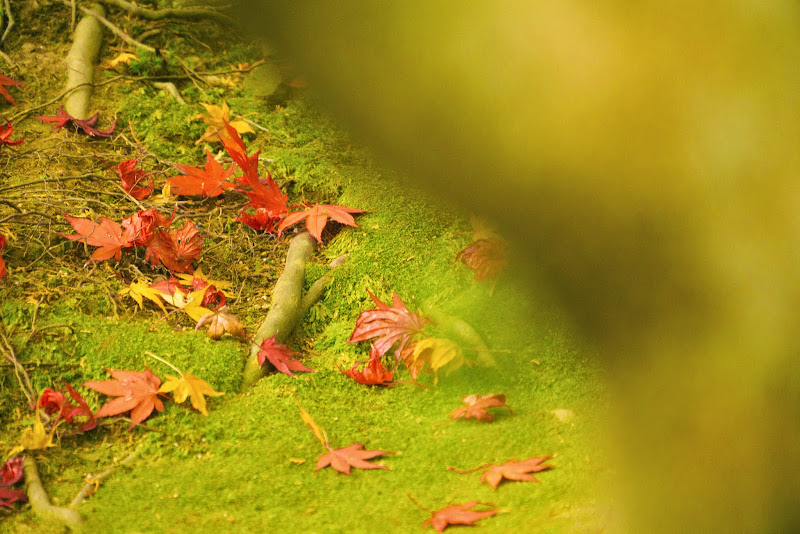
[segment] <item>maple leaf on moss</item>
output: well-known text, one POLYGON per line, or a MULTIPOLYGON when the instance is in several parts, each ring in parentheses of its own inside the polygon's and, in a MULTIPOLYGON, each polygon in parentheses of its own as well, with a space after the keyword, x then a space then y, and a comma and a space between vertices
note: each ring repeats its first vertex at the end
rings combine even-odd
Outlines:
POLYGON ((463 418, 468 419, 472 418, 483 421, 494 421, 494 415, 488 412, 488 408, 499 407, 505 407, 512 413, 511 409, 506 403, 506 396, 503 394, 493 394, 480 396, 474 394, 460 398, 466 405, 455 410, 448 416, 452 419, 463 418))
POLYGON ((363 213, 368 210, 348 208, 343 206, 322 204, 316 204, 310 208, 299 212, 295 212, 287 214, 278 226, 278 233, 279 237, 286 228, 300 222, 305 219, 307 228, 310 235, 316 238, 319 243, 322 243, 321 234, 327 223, 328 218, 349 226, 356 227, 358 226, 351 214, 363 213))
POLYGON ((245 120, 238 120, 230 121, 230 109, 224 100, 221 107, 213 104, 200 103, 206 110, 208 115, 197 114, 192 120, 201 119, 208 127, 201 137, 194 144, 198 144, 205 142, 222 141, 226 135, 226 124, 228 124, 239 133, 256 133, 245 120))
POLYGON ((472 510, 479 504, 483 504, 478 501, 471 501, 467 503, 453 505, 431 512, 431 517, 423 522, 422 526, 424 527, 430 524, 436 531, 442 533, 449 525, 461 525, 474 526, 475 522, 480 520, 497 514, 500 510, 494 509, 480 511, 478 510, 472 510))
POLYGON ((341 370, 339 371, 361 384, 368 385, 384 385, 393 381, 393 373, 384 367, 381 361, 381 356, 378 352, 374 344, 372 344, 368 361, 362 370, 358 370, 360 363, 354 364, 352 368, 348 370, 341 370))
POLYGON ((173 164, 183 175, 167 178, 167 182, 170 186, 172 194, 188 196, 199 195, 206 197, 215 197, 221 195, 225 190, 234 188, 235 184, 229 180, 235 169, 234 165, 224 170, 221 164, 214 159, 210 151, 206 150, 207 159, 204 168, 178 164, 173 164))
POLYGON ((145 260, 150 262, 154 266, 162 265, 173 272, 187 272, 191 270, 191 262, 199 257, 202 251, 203 237, 199 235, 196 225, 191 221, 187 220, 181 229, 166 231, 160 228, 155 231, 152 239, 148 242, 145 256, 145 260))
POLYGON ((247 339, 243 324, 239 321, 238 317, 230 312, 227 306, 223 306, 216 310, 203 316, 197 321, 195 331, 204 326, 208 325, 209 329, 209 337, 216 340, 221 338, 224 333, 226 332, 235 337, 242 339, 247 339))
POLYGON ((163 411, 164 407, 162 402, 158 397, 158 391, 162 381, 146 367, 144 372, 106 369, 114 379, 105 381, 85 381, 84 386, 106 395, 119 397, 108 402, 96 413, 96 417, 103 417, 117 415, 130 411, 130 418, 133 424, 138 424, 145 420, 154 410, 163 411))
POLYGON ((173 401, 181 405, 189 396, 192 406, 204 415, 208 415, 206 404, 205 396, 210 396, 214 397, 224 395, 224 393, 215 391, 207 382, 194 375, 187 373, 180 373, 181 377, 177 377, 170 375, 166 375, 167 381, 163 383, 158 391, 162 393, 173 392, 173 401))
POLYGON ((69 235, 58 234, 68 239, 78 241, 82 241, 88 245, 98 247, 91 256, 91 260, 98 261, 106 260, 113 257, 118 262, 121 258, 122 248, 132 248, 134 244, 132 235, 128 231, 124 231, 120 225, 109 219, 101 217, 95 222, 88 219, 73 217, 63 215, 78 233, 69 235))
POLYGON ((130 284, 130 285, 119 290, 118 294, 122 296, 127 295, 136 301, 140 309, 143 309, 143 298, 146 298, 158 305, 166 314, 167 312, 162 300, 160 291, 151 287, 147 282, 137 281, 130 284))
POLYGON ((271 337, 263 340, 260 346, 260 350, 257 355, 259 365, 262 366, 267 360, 280 372, 288 375, 294 377, 293 371, 316 372, 306 367, 302 363, 291 357, 296 354, 286 345, 276 340, 276 334, 271 337))
POLYGON ((122 220, 121 224, 129 233, 132 236, 133 244, 146 247, 154 237, 157 227, 169 228, 175 215, 168 218, 160 213, 155 208, 145 210, 141 210, 135 214, 122 220))
POLYGON ((434 374, 434 384, 438 383, 439 371, 444 369, 448 375, 454 370, 462 366, 464 362, 463 352, 459 346, 449 340, 440 338, 427 338, 416 342, 404 351, 402 357, 410 372, 411 376, 415 379, 423 368, 428 372, 434 374))
POLYGON ((5 247, 7 243, 7 239, 0 233, 0 278, 1 280, 6 274, 5 260, 2 257, 2 252, 5 247))
POLYGON ((367 289, 369 295, 377 307, 376 309, 366 310, 358 316, 354 330, 347 341, 352 343, 375 339, 374 345, 379 355, 387 353, 398 340, 400 344, 394 353, 399 360, 401 354, 412 341, 415 336, 422 333, 422 329, 430 320, 410 311, 398 295, 393 292, 393 301, 391 307, 381 301, 367 289))
MULTIPOLYGON (((198 267, 192 274, 184 273, 176 274, 176 277, 182 282, 189 285, 195 290, 201 289, 207 285, 215 286, 218 290, 223 290, 229 287, 231 283, 227 281, 209 279, 203 272, 202 267, 198 267)), ((232 294, 225 292, 225 295, 229 298, 233 298, 232 294)))
POLYGON ((510 460, 500 465, 492 464, 486 464, 470 470, 461 470, 448 466, 447 469, 460 474, 468 474, 488 467, 481 476, 480 481, 489 484, 495 491, 503 479, 518 481, 524 481, 539 482, 539 480, 530 474, 551 469, 554 466, 548 465, 540 465, 554 456, 550 455, 541 457, 527 459, 522 461, 510 460))
POLYGON ((375 464, 365 461, 380 456, 390 454, 397 454, 396 452, 376 450, 364 450, 364 445, 360 443, 355 443, 350 446, 338 449, 329 448, 329 452, 320 457, 316 465, 315 471, 331 466, 336 470, 345 474, 349 475, 352 467, 360 469, 390 469, 390 467, 380 464, 375 464))
POLYGON ((137 169, 138 162, 138 158, 123 161, 114 167, 109 167, 120 179, 124 191, 137 200, 143 200, 149 197, 152 193, 154 189, 154 182, 152 177, 152 173, 148 173, 142 169, 137 169))
POLYGON ((0 143, 7 145, 18 145, 24 141, 24 137, 17 140, 13 141, 9 139, 12 134, 14 130, 14 128, 7 119, 5 125, 0 125, 0 143))
POLYGON ((13 79, 4 75, 0 74, 0 94, 10 103, 16 107, 16 102, 4 86, 15 86, 24 85, 24 83, 13 79))
POLYGON ((197 291, 193 291, 186 294, 180 291, 175 291, 172 295, 161 293, 162 298, 171 305, 187 313, 194 321, 198 321, 205 315, 212 313, 212 311, 202 306, 203 299, 207 291, 211 286, 207 286, 197 291))

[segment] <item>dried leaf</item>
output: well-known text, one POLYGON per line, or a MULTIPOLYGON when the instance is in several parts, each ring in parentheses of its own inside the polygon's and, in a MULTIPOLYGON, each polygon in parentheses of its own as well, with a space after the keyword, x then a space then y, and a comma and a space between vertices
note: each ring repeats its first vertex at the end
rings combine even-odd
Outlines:
POLYGON ((506 398, 504 394, 494 394, 479 396, 474 394, 469 396, 461 397, 466 406, 458 408, 451 413, 449 417, 453 419, 461 418, 470 419, 472 418, 483 421, 494 421, 494 415, 488 412, 488 408, 499 407, 504 407, 509 409, 510 414, 512 409, 506 404, 506 398))
POLYGON ((364 445, 360 443, 355 443, 350 446, 338 449, 334 449, 328 448, 330 452, 323 455, 319 458, 316 466, 315 471, 322 469, 330 465, 336 470, 345 474, 349 475, 352 467, 362 469, 390 469, 389 467, 381 464, 373 464, 365 461, 369 459, 388 454, 396 454, 395 452, 375 450, 364 450, 364 445))
POLYGON ((489 484, 495 490, 503 479, 518 481, 527 481, 540 482, 535 477, 529 474, 550 469, 554 466, 546 465, 539 465, 543 462, 553 457, 551 456, 532 458, 518 462, 512 459, 498 466, 494 464, 482 474, 480 481, 489 484))
POLYGON ((299 409, 301 417, 304 421, 309 427, 317 438, 325 447, 329 447, 328 442, 327 436, 324 430, 318 425, 314 421, 310 414, 300 405, 299 401, 295 401, 299 409))
POLYGON ((133 238, 129 231, 123 231, 119 224, 101 216, 96 223, 88 219, 72 217, 65 214, 63 215, 78 233, 70 235, 59 234, 69 240, 77 240, 82 241, 91 246, 100 247, 91 255, 91 260, 96 261, 106 260, 114 257, 115 261, 120 261, 122 248, 133 248, 133 238))
POLYGON ((161 292, 161 296, 165 301, 188 314, 194 321, 198 321, 204 316, 213 313, 210 309, 201 306, 206 292, 212 286, 206 286, 200 290, 190 292, 186 295, 180 291, 176 291, 171 295, 161 292))
POLYGON ((57 424, 54 424, 49 433, 45 430, 44 424, 40 416, 39 410, 37 407, 35 414, 34 424, 32 428, 26 428, 23 433, 20 439, 20 447, 24 450, 37 450, 57 446, 53 443, 53 439, 57 424))
POLYGON ((117 65, 122 64, 130 65, 131 61, 141 61, 135 54, 127 52, 120 52, 118 55, 104 63, 103 63, 102 67, 109 68, 115 68, 117 65))
POLYGON ((424 521, 422 525, 424 527, 429 524, 436 530, 441 533, 450 525, 463 525, 474 526, 475 522, 484 518, 490 517, 500 512, 496 509, 480 511, 473 510, 479 503, 479 501, 471 501, 464 504, 452 505, 433 512, 430 518, 424 521))
POLYGON ((14 128, 7 119, 5 126, 0 126, 0 143, 7 145, 18 145, 24 141, 24 137, 17 140, 13 141, 9 139, 12 134, 14 130, 14 128))
POLYGON ((24 85, 24 83, 15 80, 4 75, 0 74, 0 94, 10 103, 16 107, 16 102, 6 89, 5 86, 13 86, 24 85))
POLYGON ((239 320, 237 316, 229 312, 228 306, 222 306, 217 310, 205 315, 199 319, 194 330, 198 330, 200 327, 208 325, 209 329, 209 337, 216 340, 221 338, 224 333, 227 332, 234 337, 242 339, 247 339, 244 326, 239 320))
POLYGON ((202 136, 194 144, 198 144, 205 142, 222 141, 227 136, 226 131, 226 124, 228 124, 240 134, 247 133, 256 133, 246 121, 240 120, 229 121, 230 110, 226 102, 223 101, 222 107, 211 104, 201 103, 207 111, 208 115, 197 114, 193 119, 200 119, 209 126, 202 136))
POLYGON ((175 377, 167 374, 167 381, 162 384, 158 391, 162 393, 173 392, 173 401, 179 404, 184 402, 189 396, 192 406, 204 415, 208 415, 206 404, 205 396, 212 396, 214 397, 224 395, 224 393, 215 391, 207 382, 189 373, 182 373, 181 377, 175 377))
POLYGON ((381 356, 378 352, 374 344, 372 343, 369 358, 363 370, 358 370, 359 363, 354 364, 352 368, 348 370, 342 370, 341 372, 359 383, 366 385, 384 385, 393 381, 393 373, 384 367, 381 361, 381 356))

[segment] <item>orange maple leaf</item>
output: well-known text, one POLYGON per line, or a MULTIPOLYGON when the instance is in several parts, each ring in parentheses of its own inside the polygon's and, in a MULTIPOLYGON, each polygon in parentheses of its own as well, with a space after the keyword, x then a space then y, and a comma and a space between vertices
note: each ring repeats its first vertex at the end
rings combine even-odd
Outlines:
POLYGON ((348 208, 343 206, 320 204, 316 204, 307 210, 287 214, 278 227, 278 231, 279 237, 286 228, 295 224, 305 219, 308 232, 322 244, 321 233, 327 223, 329 217, 339 223, 354 227, 358 226, 350 213, 362 213, 368 210, 348 208))
POLYGON ((400 354, 412 340, 430 320, 410 311, 397 294, 393 292, 393 301, 391 307, 381 301, 367 289, 370 296, 377 308, 370 310, 363 311, 356 320, 356 325, 353 332, 347 342, 358 342, 377 338, 374 345, 379 355, 387 353, 398 340, 400 342, 395 354, 399 358, 400 354))
POLYGON ((448 416, 452 419, 462 418, 469 419, 473 418, 483 421, 494 421, 494 415, 488 412, 488 408, 497 407, 507 407, 512 414, 510 407, 506 403, 506 398, 504 394, 494 394, 482 396, 473 395, 466 396, 461 399, 466 405, 455 410, 448 416))
POLYGON ((482 510, 484 511, 472 510, 479 504, 485 504, 478 501, 471 501, 467 503, 453 505, 431 512, 431 517, 423 522, 422 526, 424 527, 430 524, 436 531, 441 533, 450 525, 461 525, 474 526, 475 522, 484 518, 490 517, 499 513, 499 509, 482 510))
POLYGON ((235 187, 233 183, 228 181, 235 169, 234 165, 225 170, 211 155, 210 151, 206 150, 207 158, 204 168, 178 164, 173 165, 184 174, 168 178, 166 182, 170 185, 172 194, 183 195, 201 195, 205 197, 215 197, 221 195, 225 190, 235 187))
POLYGON ((91 260, 98 261, 106 260, 114 257, 116 262, 120 260, 122 248, 131 248, 133 244, 133 237, 127 230, 123 230, 121 226, 112 220, 102 217, 96 222, 87 219, 72 217, 65 214, 63 215, 78 233, 70 235, 59 234, 70 240, 82 241, 88 245, 98 247, 91 256, 91 260))
POLYGON ((162 381, 147 368, 143 372, 106 369, 115 380, 101 381, 91 381, 84 383, 84 386, 104 394, 119 397, 108 402, 94 415, 100 417, 117 415, 129 411, 131 420, 135 424, 140 423, 148 417, 154 409, 162 412, 164 408, 162 401, 158 398, 158 391, 162 381))
POLYGON ((366 461, 366 460, 380 456, 390 454, 396 454, 396 452, 376 450, 364 450, 364 445, 360 443, 355 443, 347 447, 336 449, 329 448, 330 452, 321 456, 318 460, 315 471, 322 469, 330 465, 336 470, 345 474, 349 475, 352 467, 362 469, 390 469, 389 467, 381 464, 373 464, 366 461))

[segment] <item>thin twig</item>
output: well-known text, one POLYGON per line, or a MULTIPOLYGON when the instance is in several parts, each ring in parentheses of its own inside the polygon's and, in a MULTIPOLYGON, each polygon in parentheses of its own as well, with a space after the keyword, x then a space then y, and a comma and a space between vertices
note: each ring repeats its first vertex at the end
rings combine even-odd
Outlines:
POLYGON ((138 449, 117 464, 110 467, 104 471, 96 475, 88 475, 86 478, 86 483, 67 507, 70 509, 76 510, 83 502, 86 498, 90 496, 93 488, 96 489, 100 483, 114 473, 117 467, 128 465, 140 454, 138 449))

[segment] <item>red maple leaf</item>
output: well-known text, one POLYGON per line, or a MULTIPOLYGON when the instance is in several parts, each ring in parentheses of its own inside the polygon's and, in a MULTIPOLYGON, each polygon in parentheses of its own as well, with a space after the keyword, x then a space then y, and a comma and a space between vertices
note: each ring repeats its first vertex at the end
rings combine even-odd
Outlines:
POLYGON ((191 262, 199 257, 202 251, 203 239, 200 235, 195 224, 191 221, 187 220, 182 229, 166 231, 160 228, 155 231, 152 239, 148 242, 145 255, 145 260, 150 262, 154 266, 162 265, 173 272, 192 272, 191 262))
POLYGON ((137 169, 138 162, 138 158, 123 161, 118 165, 110 168, 121 180, 124 191, 128 193, 134 198, 138 200, 143 200, 150 196, 154 188, 154 182, 152 177, 152 173, 148 173, 141 169, 137 169), (147 185, 140 185, 144 182, 147 185))
POLYGON ((532 458, 518 462, 512 459, 500 465, 494 465, 483 473, 480 480, 485 482, 492 486, 495 490, 503 478, 510 480, 540 482, 535 477, 529 474, 546 470, 551 469, 551 465, 539 465, 543 462, 553 457, 551 456, 546 456, 542 457, 532 458))
POLYGON ((295 359, 291 358, 296 354, 288 346, 280 342, 276 341, 276 334, 271 337, 263 340, 260 346, 261 348, 257 355, 259 365, 262 366, 267 360, 279 371, 290 376, 294 376, 293 371, 315 372, 314 370, 307 368, 295 359))
POLYGON ((487 279, 494 283, 505 267, 507 261, 508 247, 505 242, 497 238, 487 238, 474 241, 457 253, 455 258, 452 263, 460 261, 473 271, 475 280, 479 282, 487 279))
POLYGON ((122 248, 131 248, 134 244, 133 239, 129 232, 122 229, 119 224, 101 216, 96 222, 87 219, 72 217, 65 214, 63 215, 78 233, 70 235, 59 234, 68 239, 81 241, 91 246, 100 247, 91 255, 91 260, 98 261, 106 260, 114 257, 116 262, 120 260, 122 248))
POLYGON ((380 456, 390 454, 396 454, 396 452, 376 450, 364 450, 364 445, 360 443, 355 443, 350 446, 338 449, 333 449, 329 447, 330 452, 322 455, 318 460, 315 471, 322 469, 330 465, 336 470, 345 474, 349 475, 352 467, 360 469, 390 469, 389 467, 381 464, 373 464, 366 461, 366 460, 380 456))
POLYGON ((357 319, 355 328, 347 342, 358 342, 378 338, 373 344, 379 355, 387 353, 398 340, 400 342, 395 354, 397 358, 417 334, 421 333, 423 328, 430 320, 410 311, 397 294, 393 292, 393 306, 391 307, 381 301, 367 289, 370 296, 378 308, 374 309, 363 311, 357 319))
POLYGON ((207 149, 207 158, 204 169, 188 165, 172 164, 184 174, 166 179, 172 193, 178 195, 200 195, 204 197, 215 197, 220 195, 227 189, 235 188, 235 184, 228 181, 235 169, 234 165, 224 170, 221 164, 216 161, 207 149))
POLYGON ((0 486, 10 486, 20 481, 24 475, 22 467, 23 465, 23 458, 18 457, 8 459, 0 468, 0 486))
POLYGON ((142 210, 133 215, 123 219, 121 224, 124 229, 132 236, 134 244, 140 246, 147 246, 153 238, 157 227, 169 228, 174 217, 174 214, 169 218, 161 214, 155 209, 151 208, 152 209, 142 210))
POLYGON ((506 398, 504 394, 494 394, 479 396, 474 394, 466 396, 461 399, 466 405, 455 410, 448 416, 452 419, 463 418, 468 419, 472 418, 483 421, 494 421, 494 415, 488 412, 488 408, 497 407, 506 407, 512 413, 510 408, 506 403, 506 398))
POLYGON ((6 271, 5 262, 2 256, 2 252, 7 243, 7 239, 0 233, 0 279, 6 275, 6 271))
POLYGON ((357 382, 366 385, 383 385, 393 381, 393 373, 384 367, 381 361, 381 356, 378 352, 374 344, 372 343, 369 358, 363 370, 358 370, 360 363, 354 364, 352 368, 348 370, 341 370, 342 373, 348 376, 357 382))
POLYGON ((480 520, 497 514, 500 510, 494 509, 479 511, 472 509, 479 504, 485 504, 478 501, 471 501, 467 503, 453 505, 431 512, 431 517, 424 521, 422 525, 423 528, 429 524, 438 532, 443 532, 450 525, 461 525, 474 526, 475 522, 480 520))
POLYGON ((71 424, 80 424, 78 431, 82 432, 90 430, 96 427, 95 416, 85 401, 81 396, 70 384, 66 383, 67 390, 72 399, 78 403, 77 407, 71 404, 62 391, 56 391, 50 388, 45 389, 40 396, 38 406, 44 409, 47 414, 52 414, 58 412, 58 417, 62 418, 71 424), (86 421, 76 421, 75 418, 79 416, 87 417, 86 421))
POLYGON ((295 224, 305 219, 307 228, 310 235, 316 238, 319 243, 322 243, 321 233, 327 223, 329 217, 339 223, 354 227, 358 226, 350 213, 362 213, 367 210, 348 208, 343 206, 320 204, 316 204, 308 209, 303 211, 290 213, 283 219, 278 227, 278 231, 279 237, 286 228, 295 224))
POLYGON ((220 135, 221 139, 226 150, 236 165, 241 168, 248 180, 258 180, 258 158, 260 151, 248 157, 244 142, 237 130, 225 121, 227 135, 220 135))
POLYGON ((0 488, 0 507, 12 508, 11 504, 18 501, 21 502, 27 502, 27 496, 24 491, 8 489, 0 488))
POLYGON ((9 86, 24 85, 24 83, 15 80, 11 78, 4 75, 0 74, 0 94, 10 103, 16 107, 16 102, 6 89, 5 86, 9 86))
POLYGON ((115 380, 101 381, 89 381, 83 385, 104 394, 119 397, 108 402, 96 413, 96 417, 103 417, 116 415, 130 411, 130 417, 132 422, 137 424, 143 422, 154 410, 163 411, 164 407, 162 402, 158 397, 158 390, 162 381, 147 368, 142 372, 106 369, 115 380))
POLYGON ((78 129, 82 129, 87 134, 91 136, 107 137, 111 137, 116 123, 117 118, 115 117, 111 126, 108 130, 100 130, 95 128, 100 113, 96 113, 91 117, 87 119, 75 119, 60 106, 59 113, 55 116, 37 116, 36 118, 45 122, 54 124, 52 129, 57 130, 71 123, 78 129))
POLYGON ((178 279, 174 277, 170 277, 170 278, 156 282, 155 282, 150 286, 154 289, 168 295, 173 295, 175 291, 179 291, 185 294, 189 294, 189 289, 185 288, 178 279))
POLYGON ((9 139, 12 134, 14 129, 7 119, 5 126, 0 126, 0 143, 7 145, 18 145, 24 141, 24 137, 20 138, 19 140, 13 141, 9 139))

